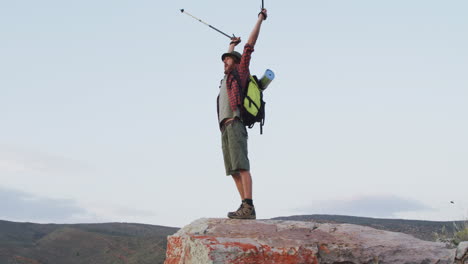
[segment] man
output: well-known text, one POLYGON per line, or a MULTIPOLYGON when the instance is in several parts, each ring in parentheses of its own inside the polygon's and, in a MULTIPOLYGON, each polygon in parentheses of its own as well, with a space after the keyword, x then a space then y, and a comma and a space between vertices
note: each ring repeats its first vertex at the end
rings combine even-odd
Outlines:
POLYGON ((222 135, 222 147, 225 166, 226 174, 232 176, 242 201, 238 210, 233 212, 228 212, 228 217, 234 219, 256 219, 256 215, 252 197, 252 180, 250 172, 250 165, 248 157, 247 142, 248 135, 245 127, 241 120, 240 111, 241 99, 240 92, 242 87, 246 85, 250 75, 249 65, 252 53, 260 31, 261 24, 267 17, 267 9, 262 9, 258 16, 258 19, 252 31, 246 44, 242 55, 234 50, 235 46, 240 43, 240 38, 232 38, 229 47, 228 52, 222 55, 222 60, 224 64, 224 78, 221 82, 220 91, 218 98, 218 119, 222 135))

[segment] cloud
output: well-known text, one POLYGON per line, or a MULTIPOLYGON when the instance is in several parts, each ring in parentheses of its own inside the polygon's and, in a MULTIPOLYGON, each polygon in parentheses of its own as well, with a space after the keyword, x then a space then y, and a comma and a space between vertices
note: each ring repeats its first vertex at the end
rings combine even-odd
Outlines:
POLYGON ((137 207, 128 207, 118 204, 99 201, 89 201, 83 204, 89 212, 92 212, 94 216, 93 221, 102 222, 141 222, 141 219, 151 219, 159 215, 156 212, 149 210, 142 209, 137 207))
POLYGON ((392 195, 371 195, 367 196, 362 196, 339 200, 330 200, 314 202, 311 207, 306 208, 309 214, 311 210, 314 213, 347 215, 373 217, 394 217, 403 212, 409 212, 433 210, 433 209, 416 200, 404 198, 392 195))
POLYGON ((113 204, 94 202, 80 203, 71 199, 56 199, 44 197, 29 193, 0 186, 0 220, 4 220, 24 222, 49 223, 85 223, 108 222, 141 222, 141 219, 152 219, 157 215, 155 212, 137 208, 131 208, 113 204))
POLYGON ((0 219, 16 221, 54 222, 65 222, 69 221, 78 215, 86 215, 87 211, 84 209, 79 207, 73 200, 65 199, 54 199, 42 197, 16 190, 8 189, 0 187, 0 219))
POLYGON ((89 166, 81 162, 58 156, 48 154, 28 149, 24 149, 0 144, 0 172, 7 173, 49 173, 56 174, 80 172, 89 169, 89 166))

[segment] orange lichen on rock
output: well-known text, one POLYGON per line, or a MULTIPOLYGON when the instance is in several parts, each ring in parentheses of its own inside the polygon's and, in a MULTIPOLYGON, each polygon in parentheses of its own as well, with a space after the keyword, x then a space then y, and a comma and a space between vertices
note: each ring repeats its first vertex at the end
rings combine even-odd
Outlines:
POLYGON ((165 264, 177 264, 181 263, 183 239, 182 237, 169 237, 168 240, 166 252, 166 257, 165 264))

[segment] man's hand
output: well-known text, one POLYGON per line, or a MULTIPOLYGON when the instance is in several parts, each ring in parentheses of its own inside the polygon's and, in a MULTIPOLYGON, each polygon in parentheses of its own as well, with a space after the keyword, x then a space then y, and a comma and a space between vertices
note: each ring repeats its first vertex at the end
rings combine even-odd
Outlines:
POLYGON ((240 37, 232 37, 231 40, 228 50, 228 52, 232 52, 234 50, 235 46, 237 46, 241 41, 240 37))
POLYGON ((241 41, 241 38, 239 37, 235 37, 231 38, 230 46, 231 45, 237 46, 241 41))
POLYGON ((259 17, 262 16, 264 21, 265 20, 267 19, 267 10, 266 9, 262 9, 260 13, 258 15, 259 17))

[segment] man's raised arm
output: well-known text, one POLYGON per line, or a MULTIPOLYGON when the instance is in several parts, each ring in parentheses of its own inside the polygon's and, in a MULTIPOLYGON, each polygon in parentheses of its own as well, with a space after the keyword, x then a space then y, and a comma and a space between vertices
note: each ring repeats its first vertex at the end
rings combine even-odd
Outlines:
POLYGON ((247 42, 249 44, 254 47, 257 40, 259 35, 261 25, 264 19, 265 20, 267 17, 267 11, 266 9, 262 9, 262 10, 259 14, 258 19, 251 33, 247 42))

